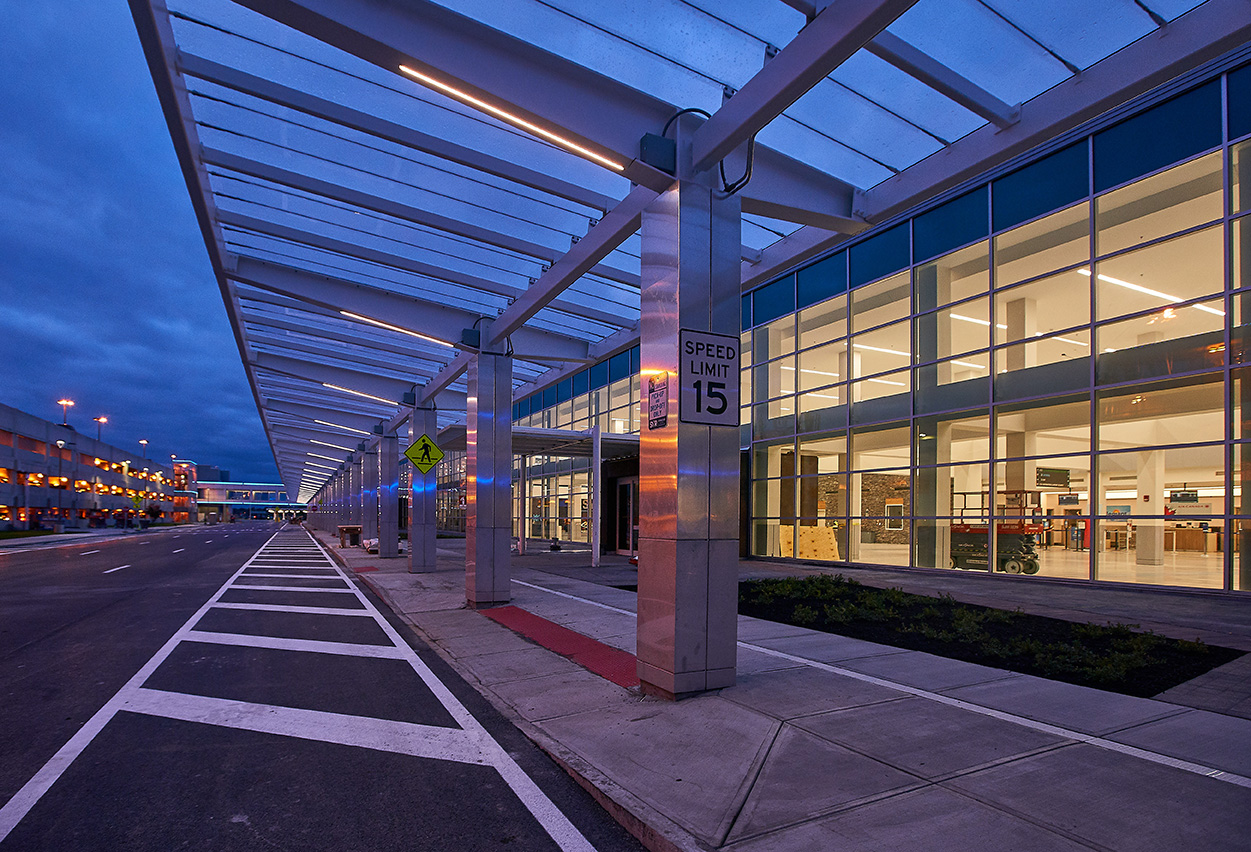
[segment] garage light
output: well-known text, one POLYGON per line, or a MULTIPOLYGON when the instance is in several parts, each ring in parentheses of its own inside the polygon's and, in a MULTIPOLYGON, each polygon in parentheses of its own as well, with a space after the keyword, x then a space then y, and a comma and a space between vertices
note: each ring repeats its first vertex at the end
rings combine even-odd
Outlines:
POLYGON ((323 382, 321 386, 331 389, 357 396, 373 400, 393 406, 399 406, 398 402, 367 393, 336 385, 331 383, 323 382))
POLYGON ((368 317, 340 309, 340 314, 346 317, 392 331, 437 344, 450 347, 454 345, 449 342, 368 317))

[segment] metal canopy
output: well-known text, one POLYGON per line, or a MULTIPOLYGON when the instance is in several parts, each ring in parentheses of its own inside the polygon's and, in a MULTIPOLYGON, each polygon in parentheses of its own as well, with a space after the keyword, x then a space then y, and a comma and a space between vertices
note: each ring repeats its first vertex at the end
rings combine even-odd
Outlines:
POLYGON ((743 286, 756 284, 1245 42, 1251 32, 1251 6, 1240 0, 638 0, 624 4, 567 0, 408 0, 129 0, 240 351, 285 486, 306 501, 360 442, 404 422, 407 400, 438 405, 441 427, 462 418, 467 355, 452 344, 481 317, 491 318, 493 338, 513 345, 515 387, 536 388, 636 342, 639 317, 639 215, 673 178, 638 159, 639 140, 686 107, 712 116, 694 135, 696 159, 735 178, 746 170, 747 141, 755 139, 751 181, 742 189, 743 286), (308 443, 338 430, 346 451, 308 443))
MULTIPOLYGON (((512 431, 513 455, 528 456, 550 455, 565 458, 590 458, 593 454, 593 438, 591 430, 569 430, 528 427, 514 427, 512 431)), ((637 457, 639 453, 639 435, 602 432, 601 437, 601 457, 605 460, 637 457)), ((463 452, 466 448, 466 426, 462 423, 440 428, 438 436, 438 446, 446 452, 463 452)))

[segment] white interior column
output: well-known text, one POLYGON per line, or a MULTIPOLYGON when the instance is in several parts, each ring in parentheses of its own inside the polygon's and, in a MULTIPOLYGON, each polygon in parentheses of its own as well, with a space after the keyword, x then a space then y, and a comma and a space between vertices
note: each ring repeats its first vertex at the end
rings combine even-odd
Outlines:
MULTIPOLYGON (((466 518, 466 599, 471 608, 487 607, 508 602, 511 597, 510 578, 512 490, 511 486, 512 462, 512 358, 500 351, 480 351, 472 360, 468 372, 467 405, 466 518)), ((490 322, 479 323, 484 350, 490 338, 490 322)))
MULTIPOLYGON (((644 397, 651 377, 668 374, 669 411, 666 424, 655 429, 644 423, 640 438, 640 527, 637 624, 638 672, 644 692, 669 698, 730 686, 735 682, 736 664, 740 457, 736 402, 734 425, 707 425, 679 421, 679 341, 682 328, 740 338, 740 292, 741 200, 714 190, 712 173, 690 174, 690 146, 685 140, 697 122, 678 120, 678 172, 682 179, 642 214, 641 362, 644 397)), ((737 365, 728 381, 738 382, 737 365)))
MULTIPOLYGON (((414 573, 433 571, 436 567, 437 516, 436 511, 437 480, 436 475, 437 467, 424 474, 410 463, 409 528, 409 572, 414 573)), ((437 413, 431 404, 424 407, 414 407, 410 421, 410 445, 424 434, 435 440, 437 434, 437 413)))
MULTIPOLYGON (((1138 453, 1137 490, 1138 497, 1136 511, 1145 514, 1163 515, 1164 509, 1165 454, 1162 450, 1138 453)), ((1134 518, 1136 530, 1136 563, 1140 565, 1162 565, 1164 561, 1165 520, 1161 517, 1134 518)))
POLYGON ((591 427, 593 448, 592 455, 590 486, 591 500, 591 517, 590 521, 591 533, 590 539, 592 556, 591 561, 592 568, 599 567, 601 555, 601 532, 600 527, 601 517, 602 479, 602 438, 600 429, 597 423, 591 427))
POLYGON ((378 462, 379 518, 378 526, 379 558, 394 558, 399 556, 399 527, 398 508, 399 486, 399 463, 398 436, 394 434, 381 436, 377 458, 378 462))
POLYGON ((377 539, 379 531, 379 481, 378 452, 376 447, 363 452, 361 459, 362 485, 361 496, 362 542, 366 539, 377 539))

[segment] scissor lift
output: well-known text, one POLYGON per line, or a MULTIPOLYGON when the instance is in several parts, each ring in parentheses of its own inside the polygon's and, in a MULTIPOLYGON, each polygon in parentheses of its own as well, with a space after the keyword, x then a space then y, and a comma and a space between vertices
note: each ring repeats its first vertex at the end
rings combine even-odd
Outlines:
MULTIPOLYGON (((960 519, 951 526, 951 567, 964 570, 987 570, 989 563, 989 522, 984 520, 986 510, 981 506, 986 494, 982 492, 954 492, 952 497, 961 504, 956 510, 960 519), (971 505, 975 496, 978 506, 971 505)), ((995 571, 1013 574, 1036 574, 1040 568, 1035 545, 1044 528, 1041 523, 1032 523, 1025 515, 1018 519, 1001 520, 995 523, 997 544, 995 571)), ((1008 505, 1024 506, 1029 494, 1038 492, 1005 492, 1008 505)))

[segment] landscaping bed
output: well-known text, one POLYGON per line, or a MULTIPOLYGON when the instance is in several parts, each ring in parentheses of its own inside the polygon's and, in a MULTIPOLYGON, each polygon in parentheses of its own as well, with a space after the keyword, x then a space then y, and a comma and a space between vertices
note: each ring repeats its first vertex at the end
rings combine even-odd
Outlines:
POLYGON ((898 588, 876 589, 839 575, 814 577, 756 580, 739 583, 739 610, 741 614, 1047 678, 1142 697, 1150 697, 1241 656, 1242 651, 1164 637, 1128 624, 1081 624, 1046 617, 961 603, 946 595, 937 598, 907 593, 898 588))

